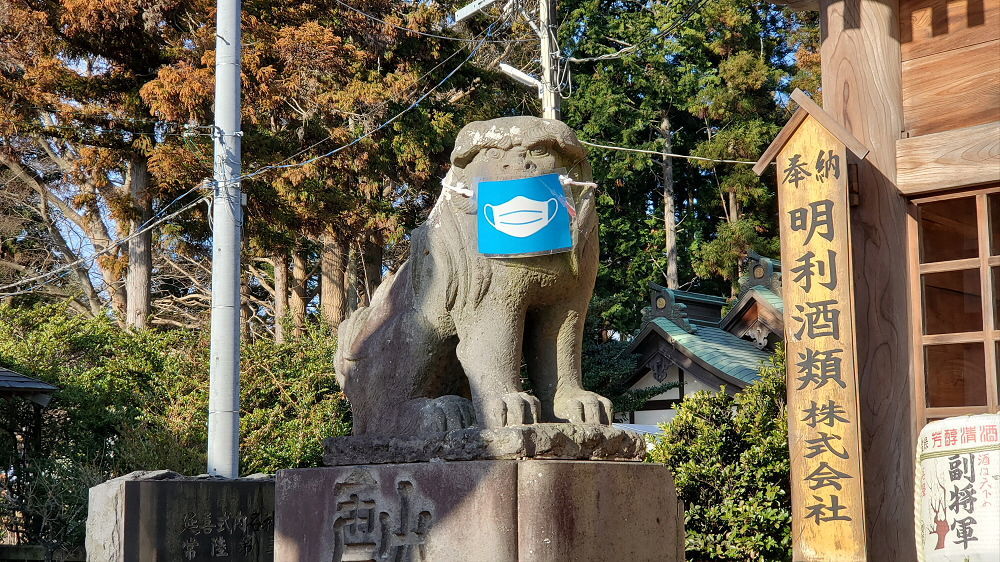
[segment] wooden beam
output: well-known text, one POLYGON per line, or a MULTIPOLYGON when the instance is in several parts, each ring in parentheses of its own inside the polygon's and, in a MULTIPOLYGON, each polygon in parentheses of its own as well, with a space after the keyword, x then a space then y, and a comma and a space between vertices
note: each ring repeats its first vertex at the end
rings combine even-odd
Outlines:
POLYGON ((868 548, 868 561, 915 560, 913 501, 913 461, 916 439, 911 389, 912 385, 906 237, 907 202, 896 189, 896 141, 903 129, 900 50, 897 2, 880 0, 821 0, 821 49, 823 97, 826 112, 872 151, 857 167, 858 205, 852 208, 851 227, 855 310, 868 548))
POLYGON ((912 196, 929 192, 975 185, 1000 182, 1000 121, 910 138, 900 139, 896 142, 897 156, 897 186, 904 195, 912 196))
POLYGON ((901 57, 903 61, 940 53, 1000 38, 1000 0, 900 0, 900 29, 901 57))
MULTIPOLYGON (((980 257, 929 263, 923 264, 919 264, 919 274, 944 272, 978 268, 980 263, 980 257)), ((975 225, 971 225, 972 236, 977 236, 975 225)), ((966 225, 958 222, 960 231, 965 229, 966 225)))

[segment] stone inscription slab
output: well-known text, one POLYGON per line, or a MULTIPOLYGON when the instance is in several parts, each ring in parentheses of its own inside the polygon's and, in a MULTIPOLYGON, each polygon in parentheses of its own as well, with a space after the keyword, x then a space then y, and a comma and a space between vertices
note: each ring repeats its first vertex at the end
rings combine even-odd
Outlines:
POLYGON ((162 480, 113 480, 92 489, 88 520, 88 551, 91 560, 129 562, 135 560, 155 562, 270 562, 274 557, 274 481, 268 479, 256 480, 234 480, 178 478, 162 480))
POLYGON ((509 531, 515 528, 516 491, 507 485, 515 479, 515 465, 484 462, 436 463, 304 469, 280 471, 276 491, 277 504, 275 542, 275 560, 287 561, 318 560, 338 562, 382 560, 405 561, 481 560, 508 560, 515 552, 514 535, 509 531), (466 556, 456 558, 454 553, 459 545, 466 556))
POLYGON ((347 466, 279 471, 276 480, 275 560, 280 562, 323 561, 467 562, 471 561, 510 562, 569 560, 576 562, 603 562, 609 560, 671 562, 684 560, 683 510, 676 496, 670 471, 662 465, 628 462, 525 460, 495 460, 347 466))

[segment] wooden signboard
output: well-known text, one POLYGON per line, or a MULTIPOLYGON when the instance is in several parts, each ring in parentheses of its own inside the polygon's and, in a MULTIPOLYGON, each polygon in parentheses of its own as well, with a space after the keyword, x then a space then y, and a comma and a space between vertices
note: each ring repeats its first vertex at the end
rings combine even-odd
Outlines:
POLYGON ((803 94, 797 91, 794 98, 801 107, 754 168, 760 174, 770 161, 776 161, 786 335, 789 439, 791 466, 793 552, 795 561, 866 561, 863 485, 860 437, 849 222, 849 166, 852 156, 864 157, 868 151, 803 94))

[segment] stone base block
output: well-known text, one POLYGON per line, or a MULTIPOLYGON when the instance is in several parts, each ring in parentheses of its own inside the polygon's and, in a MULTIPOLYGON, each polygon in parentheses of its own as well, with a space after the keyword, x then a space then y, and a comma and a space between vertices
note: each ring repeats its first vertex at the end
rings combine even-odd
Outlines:
POLYGON ((488 429, 475 427, 450 431, 445 433, 397 437, 365 435, 328 438, 325 442, 324 464, 332 466, 445 461, 536 459, 640 461, 646 457, 646 441, 637 433, 609 426, 592 424, 541 423, 488 429))
POLYGON ((536 562, 680 561, 684 559, 683 511, 675 491, 672 473, 663 465, 626 462, 535 460, 491 460, 351 466, 279 471, 276 479, 275 560, 279 562, 326 561, 536 562))
POLYGON ((231 480, 205 477, 186 477, 170 471, 135 472, 89 489, 86 546, 88 562, 179 562, 210 561, 271 562, 274 551, 274 480, 266 477, 231 480))

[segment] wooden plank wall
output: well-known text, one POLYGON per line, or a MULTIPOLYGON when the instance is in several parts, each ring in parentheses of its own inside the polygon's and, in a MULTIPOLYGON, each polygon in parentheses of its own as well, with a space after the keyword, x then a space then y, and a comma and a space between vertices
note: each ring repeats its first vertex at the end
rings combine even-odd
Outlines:
POLYGON ((900 0, 899 32, 902 67, 902 89, 905 133, 912 137, 1000 121, 1000 0, 900 0))
POLYGON ((897 184, 902 193, 908 196, 930 193, 960 187, 1000 182, 1000 120, 991 123, 897 140, 897 184))
POLYGON ((866 513, 868 533, 868 561, 904 561, 916 559, 913 532, 913 461, 915 441, 911 384, 910 330, 907 269, 906 202, 896 189, 896 142, 903 128, 898 3, 875 0, 821 0, 822 74, 824 108, 872 151, 857 167, 858 206, 852 212, 852 258, 856 292, 855 303, 866 513))

